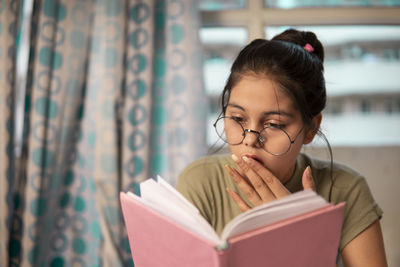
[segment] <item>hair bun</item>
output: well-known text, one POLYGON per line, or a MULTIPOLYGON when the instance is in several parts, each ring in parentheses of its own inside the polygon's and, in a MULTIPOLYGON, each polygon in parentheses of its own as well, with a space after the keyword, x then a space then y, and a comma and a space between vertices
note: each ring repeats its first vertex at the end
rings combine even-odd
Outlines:
POLYGON ((272 40, 276 40, 288 42, 296 44, 304 48, 307 48, 306 51, 316 56, 323 62, 324 60, 324 50, 323 46, 314 33, 309 31, 299 31, 295 29, 289 29, 277 35, 272 38, 272 40))

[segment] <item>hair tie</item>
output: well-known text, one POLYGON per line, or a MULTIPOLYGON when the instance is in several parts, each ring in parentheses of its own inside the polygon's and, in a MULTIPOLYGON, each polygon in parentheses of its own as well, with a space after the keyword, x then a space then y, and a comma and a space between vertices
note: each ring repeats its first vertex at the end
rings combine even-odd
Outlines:
POLYGON ((314 50, 313 46, 308 43, 303 47, 305 49, 303 50, 309 51, 307 52, 312 53, 314 50))

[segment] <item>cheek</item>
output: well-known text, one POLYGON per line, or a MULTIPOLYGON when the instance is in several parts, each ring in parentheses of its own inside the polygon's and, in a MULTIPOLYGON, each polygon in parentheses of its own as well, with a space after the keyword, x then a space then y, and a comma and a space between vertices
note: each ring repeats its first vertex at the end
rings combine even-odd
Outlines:
POLYGON ((298 153, 289 153, 293 151, 289 151, 288 153, 282 156, 275 156, 268 161, 267 164, 267 168, 283 183, 285 183, 292 177, 293 171, 297 157, 298 153))
POLYGON ((279 159, 277 163, 276 162, 277 170, 276 168, 277 175, 281 180, 286 181, 291 178, 296 161, 302 147, 302 142, 299 140, 292 144, 292 145, 289 151, 284 155, 280 157, 278 157, 279 159))
POLYGON ((287 165, 286 167, 287 161, 281 156, 272 156, 274 157, 269 157, 267 162, 266 163, 267 166, 266 166, 275 176, 281 180, 282 177, 284 177, 284 170, 287 169, 287 165))
POLYGON ((291 147, 291 149, 284 155, 279 156, 275 156, 265 152, 262 157, 263 162, 265 167, 276 177, 283 183, 286 183, 292 176, 294 168, 299 152, 299 147, 291 147))

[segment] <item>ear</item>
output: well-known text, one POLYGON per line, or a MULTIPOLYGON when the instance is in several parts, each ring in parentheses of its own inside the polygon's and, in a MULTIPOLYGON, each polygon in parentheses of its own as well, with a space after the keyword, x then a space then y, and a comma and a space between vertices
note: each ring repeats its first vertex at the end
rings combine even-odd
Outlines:
POLYGON ((312 142, 320 126, 322 119, 322 114, 320 113, 313 118, 311 122, 311 126, 306 132, 303 144, 308 144, 312 142))

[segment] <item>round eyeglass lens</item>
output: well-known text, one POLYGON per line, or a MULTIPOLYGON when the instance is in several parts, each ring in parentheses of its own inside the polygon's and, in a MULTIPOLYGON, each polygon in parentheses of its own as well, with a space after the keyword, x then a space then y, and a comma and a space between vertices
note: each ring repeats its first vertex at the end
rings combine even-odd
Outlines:
POLYGON ((240 144, 243 141, 244 137, 244 131, 240 123, 237 122, 237 121, 230 117, 221 117, 215 122, 214 126, 219 137, 225 142, 232 145, 240 144))
POLYGON ((277 127, 267 127, 260 132, 260 142, 262 143, 264 150, 274 155, 281 155, 285 153, 289 150, 291 145, 291 141, 289 136, 284 130, 277 127))

